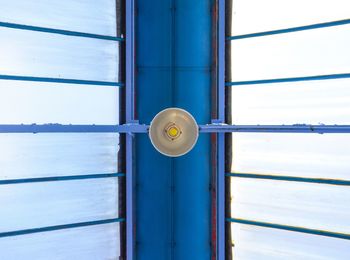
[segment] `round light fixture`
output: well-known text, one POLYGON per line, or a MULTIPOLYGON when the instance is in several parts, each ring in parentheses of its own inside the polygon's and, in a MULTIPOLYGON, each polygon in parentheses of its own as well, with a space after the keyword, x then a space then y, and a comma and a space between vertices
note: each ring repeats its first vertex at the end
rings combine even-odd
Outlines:
POLYGON ((150 125, 149 134, 150 139, 154 147, 161 153, 167 156, 174 157, 182 156, 187 153, 193 148, 197 141, 198 137, 198 127, 196 122, 192 115, 186 111, 182 109, 176 108, 169 108, 160 112, 155 116, 150 125))

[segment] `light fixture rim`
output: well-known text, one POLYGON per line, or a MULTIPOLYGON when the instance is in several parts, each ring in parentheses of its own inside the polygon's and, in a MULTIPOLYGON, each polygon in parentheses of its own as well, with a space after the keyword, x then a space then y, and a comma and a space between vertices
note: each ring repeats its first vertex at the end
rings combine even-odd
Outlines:
POLYGON ((198 140, 199 136, 199 127, 196 120, 195 119, 192 114, 187 111, 184 109, 176 107, 170 107, 165 109, 164 109, 159 112, 155 115, 150 123, 150 125, 148 133, 149 138, 154 148, 160 153, 166 156, 171 157, 179 157, 184 155, 190 152, 196 144, 198 140), (168 154, 158 149, 158 148, 154 143, 151 136, 152 129, 154 120, 161 114, 169 110, 175 110, 180 111, 184 113, 189 116, 189 118, 193 121, 196 126, 196 132, 195 139, 192 145, 184 152, 180 154, 172 155, 174 154, 168 154))

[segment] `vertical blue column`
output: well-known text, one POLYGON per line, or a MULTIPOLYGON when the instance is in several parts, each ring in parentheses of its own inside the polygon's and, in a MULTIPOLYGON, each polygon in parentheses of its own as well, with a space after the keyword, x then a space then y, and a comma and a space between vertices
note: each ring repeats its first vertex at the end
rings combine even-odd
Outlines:
MULTIPOLYGON (((189 111, 195 118, 200 125, 210 123, 211 117, 211 12, 212 0, 176 0, 175 25, 175 76, 174 105, 189 111)), ((186 155, 175 159, 174 164, 175 173, 174 182, 175 189, 174 204, 174 239, 175 243, 174 254, 174 259, 199 259, 203 260, 210 259, 210 232, 211 228, 210 213, 210 177, 211 171, 210 135, 201 134, 193 150, 186 155)))
MULTIPOLYGON (((211 82, 211 8, 212 0, 138 0, 136 11, 136 56, 137 116, 141 123, 149 124, 153 117, 161 110, 168 107, 178 107, 188 110, 200 124, 210 123, 211 108, 210 106, 211 82)), ((195 148, 185 156, 174 159, 163 156, 154 149, 146 135, 138 135, 136 141, 136 259, 156 260, 179 259, 203 260, 210 259, 210 178, 211 160, 209 135, 201 135, 195 148)))
MULTIPOLYGON (((141 123, 149 124, 152 119, 159 111, 172 106, 172 22, 172 0, 138 0, 136 8, 136 66, 137 116, 141 123)), ((136 260, 164 260, 171 259, 172 227, 172 196, 171 188, 172 184, 172 159, 162 155, 153 148, 147 135, 137 135, 136 145, 136 260)))

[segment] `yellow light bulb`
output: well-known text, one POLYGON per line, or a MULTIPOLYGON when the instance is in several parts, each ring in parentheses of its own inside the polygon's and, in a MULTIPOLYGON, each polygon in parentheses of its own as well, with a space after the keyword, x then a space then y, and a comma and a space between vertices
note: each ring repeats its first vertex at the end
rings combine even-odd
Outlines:
POLYGON ((170 137, 176 137, 178 134, 179 133, 177 128, 175 127, 171 127, 168 129, 168 133, 170 137))

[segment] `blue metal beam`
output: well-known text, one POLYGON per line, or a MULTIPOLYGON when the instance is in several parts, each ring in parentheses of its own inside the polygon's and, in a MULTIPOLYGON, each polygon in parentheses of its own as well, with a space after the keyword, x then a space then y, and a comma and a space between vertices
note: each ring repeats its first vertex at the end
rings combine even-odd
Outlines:
POLYGON ((44 227, 21 230, 20 230, 5 232, 0 233, 0 238, 7 237, 11 237, 15 236, 31 234, 45 232, 55 231, 59 230, 76 228, 83 227, 99 225, 114 223, 116 223, 125 221, 125 219, 121 218, 114 218, 112 219, 108 219, 100 220, 85 222, 76 223, 60 225, 44 227))
MULTIPOLYGON (((0 133, 128 133, 132 134, 143 133, 148 133, 149 125, 138 124, 135 120, 134 123, 119 125, 72 125, 50 124, 39 125, 35 124, 27 125, 23 124, 19 125, 14 124, 6 125, 0 125, 0 133)), ((205 125, 199 125, 199 133, 230 133, 234 132, 259 133, 316 133, 320 134, 335 133, 350 133, 350 125, 309 125, 305 124, 287 125, 237 125, 215 124, 209 124, 205 125)))
POLYGON ((10 80, 23 81, 38 82, 57 83, 72 84, 87 85, 106 86, 123 87, 124 85, 125 84, 117 82, 97 81, 90 80, 70 79, 58 78, 38 77, 26 76, 6 75, 0 75, 0 80, 10 80))
MULTIPOLYGON (((213 42, 212 35, 213 15, 212 10, 216 1, 208 0, 174 0, 174 63, 173 72, 174 70, 173 106, 185 109, 190 112, 199 124, 211 123, 211 103, 212 83, 213 79, 211 71, 213 62, 212 57, 213 42)), ((211 238, 212 231, 211 222, 211 199, 210 188, 212 172, 211 143, 211 137, 207 135, 200 135, 196 145, 189 153, 181 157, 173 159, 174 191, 174 206, 173 210, 174 226, 174 235, 173 259, 195 259, 208 260, 212 257, 211 238)))
MULTIPOLYGON (((217 246, 216 250, 217 254, 217 260, 225 260, 225 190, 225 134, 220 132, 217 136, 217 185, 216 189, 217 199, 216 206, 217 204, 216 232, 217 246)), ((218 81, 217 85, 218 101, 218 123, 226 123, 225 116, 225 60, 226 59, 225 52, 225 44, 226 30, 225 26, 226 22, 225 16, 226 12, 225 0, 219 0, 218 3, 218 69, 218 81)))
POLYGON ((242 173, 226 173, 226 176, 229 177, 247 178, 252 179, 261 179, 276 180, 281 181, 302 182, 311 183, 326 184, 333 185, 350 186, 350 180, 327 179, 317 178, 310 178, 302 177, 288 176, 270 175, 242 173))
POLYGON ((296 32, 300 31, 316 29, 330 27, 342 25, 350 24, 350 19, 344 19, 346 20, 341 20, 329 22, 315 24, 303 26, 289 28, 276 30, 261 32, 254 33, 227 37, 228 42, 229 41, 236 40, 248 38, 265 36, 272 35, 287 33, 296 32))
POLYGON ((12 179, 0 180, 0 185, 20 184, 27 183, 48 182, 64 181, 79 180, 92 179, 109 178, 122 177, 126 175, 123 173, 103 173, 101 174, 93 174, 81 175, 61 176, 42 177, 34 178, 14 179, 12 179))
MULTIPOLYGON (((173 71, 175 38, 173 33, 175 8, 175 0, 137 0, 136 32, 137 42, 135 47, 137 55, 135 64, 137 72, 137 115, 140 123, 149 124, 154 116, 163 109, 173 106, 172 99, 176 98, 173 94, 175 77, 173 71)), ((154 149, 147 135, 136 135, 135 163, 136 199, 135 205, 137 213, 136 226, 136 259, 141 260, 165 260, 172 259, 172 253, 174 248, 173 239, 173 220, 172 216, 174 188, 172 184, 173 172, 173 159, 162 155, 154 149)))
POLYGON ((350 133, 350 125, 302 125, 304 124, 296 125, 218 125, 213 124, 209 125, 200 125, 199 129, 201 133, 230 133, 235 132, 258 133, 316 133, 320 134, 333 133, 350 133))
POLYGON ((124 129, 128 128, 130 130, 134 130, 125 126, 109 125, 73 125, 51 124, 45 124, 41 125, 33 124, 28 125, 26 124, 17 125, 15 124, 9 124, 7 125, 0 125, 0 133, 103 133, 118 132, 122 133, 124 129))
POLYGON ((43 27, 33 26, 21 24, 2 22, 0 22, 0 27, 4 27, 14 29, 27 30, 40 32, 70 36, 81 37, 97 39, 115 41, 124 41, 124 39, 120 37, 113 36, 103 35, 88 33, 74 31, 58 29, 43 27))
POLYGON ((226 86, 229 87, 247 85, 268 84, 275 83, 296 82, 304 81, 325 80, 342 79, 346 78, 350 78, 350 73, 344 73, 342 74, 335 74, 325 75, 307 76, 303 77, 285 78, 268 79, 258 80, 242 81, 230 82, 226 82, 226 86))
POLYGON ((279 229, 289 231, 304 233, 329 237, 338 238, 343 239, 350 240, 350 234, 337 233, 328 231, 311 229, 301 227, 297 227, 278 224, 262 222, 243 219, 231 218, 227 218, 226 221, 234 223, 238 223, 248 225, 270 228, 279 229))
MULTIPOLYGON (((126 119, 127 124, 135 124, 135 104, 134 100, 135 82, 135 13, 135 0, 127 0, 125 8, 126 12, 125 16, 126 22, 126 87, 125 91, 126 119)), ((135 238, 136 234, 135 227, 135 214, 134 212, 135 208, 134 204, 135 200, 134 192, 135 188, 134 163, 134 134, 130 133, 126 135, 126 252, 127 260, 135 260, 135 238)))

